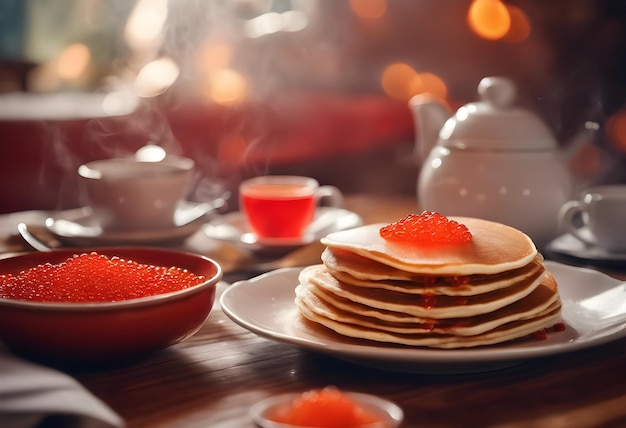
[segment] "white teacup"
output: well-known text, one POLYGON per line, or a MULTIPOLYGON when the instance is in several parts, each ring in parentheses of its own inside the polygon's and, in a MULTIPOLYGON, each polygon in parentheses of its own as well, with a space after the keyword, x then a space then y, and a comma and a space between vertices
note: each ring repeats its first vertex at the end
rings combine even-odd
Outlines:
POLYGON ((626 185, 607 185, 588 189, 583 192, 579 200, 568 201, 561 209, 559 213, 559 224, 562 229, 587 244, 601 248, 611 252, 626 252, 626 185))
POLYGON ((188 194, 195 162, 188 158, 168 155, 163 160, 156 162, 148 162, 130 158, 119 158, 99 160, 86 163, 77 168, 87 205, 92 208, 101 226, 109 230, 155 230, 173 227, 176 209, 188 194))

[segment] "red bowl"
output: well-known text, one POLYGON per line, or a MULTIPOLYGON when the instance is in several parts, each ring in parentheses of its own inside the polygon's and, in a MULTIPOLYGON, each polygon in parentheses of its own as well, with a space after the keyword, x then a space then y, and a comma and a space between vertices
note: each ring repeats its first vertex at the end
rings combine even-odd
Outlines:
POLYGON ((215 301, 216 285, 222 277, 222 268, 213 260, 200 255, 164 249, 121 247, 118 248, 68 249, 24 254, 0 260, 0 274, 15 274, 44 263, 58 264, 76 254, 94 252, 111 257, 115 256, 145 264, 168 267, 175 266, 205 277, 205 282, 189 288, 158 295, 114 302, 76 303, 62 303, 34 302, 0 298, 0 341, 16 353, 53 362, 86 364, 112 363, 136 358, 184 340, 197 332, 209 316, 215 301))

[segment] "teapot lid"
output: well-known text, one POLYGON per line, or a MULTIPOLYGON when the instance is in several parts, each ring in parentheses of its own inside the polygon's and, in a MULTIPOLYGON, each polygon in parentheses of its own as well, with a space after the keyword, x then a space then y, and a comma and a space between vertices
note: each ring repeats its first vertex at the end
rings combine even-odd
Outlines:
POLYGON ((511 79, 500 77, 487 77, 482 79, 478 86, 478 92, 482 101, 464 105, 450 118, 446 121, 439 134, 440 144, 450 147, 495 150, 552 150, 557 148, 557 143, 551 132, 541 119, 531 112, 525 109, 513 106, 516 95, 516 87, 511 79))

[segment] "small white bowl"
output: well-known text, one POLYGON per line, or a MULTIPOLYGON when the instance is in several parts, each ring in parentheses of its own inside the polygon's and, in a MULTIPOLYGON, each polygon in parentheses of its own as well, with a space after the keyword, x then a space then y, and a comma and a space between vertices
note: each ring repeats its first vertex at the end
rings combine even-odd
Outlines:
MULTIPOLYGON (((359 426, 358 428, 394 428, 398 427, 405 417, 403 411, 399 406, 392 402, 377 396, 362 393, 348 392, 343 392, 348 397, 368 411, 380 417, 380 421, 372 424, 359 426)), ((279 408, 290 405, 296 399, 302 395, 302 393, 287 393, 269 397, 257 403, 251 407, 250 413, 255 423, 264 428, 308 428, 304 426, 279 423, 269 419, 279 408)))

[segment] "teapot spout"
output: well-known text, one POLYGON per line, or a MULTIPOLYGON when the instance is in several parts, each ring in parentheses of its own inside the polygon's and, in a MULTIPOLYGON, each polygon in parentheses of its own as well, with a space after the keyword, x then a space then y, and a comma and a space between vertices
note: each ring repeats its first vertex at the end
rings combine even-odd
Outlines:
POLYGON ((587 121, 584 126, 584 128, 575 135, 564 150, 563 154, 565 159, 568 161, 572 160, 580 151, 585 145, 593 141, 594 137, 597 133, 601 126, 597 123, 592 121, 587 121))
POLYGON ((428 155, 438 139, 440 129, 442 128, 446 120, 450 117, 451 113, 447 106, 430 94, 419 94, 412 97, 409 102, 409 106, 413 114, 415 129, 415 142, 413 155, 417 165, 421 165, 428 155))

